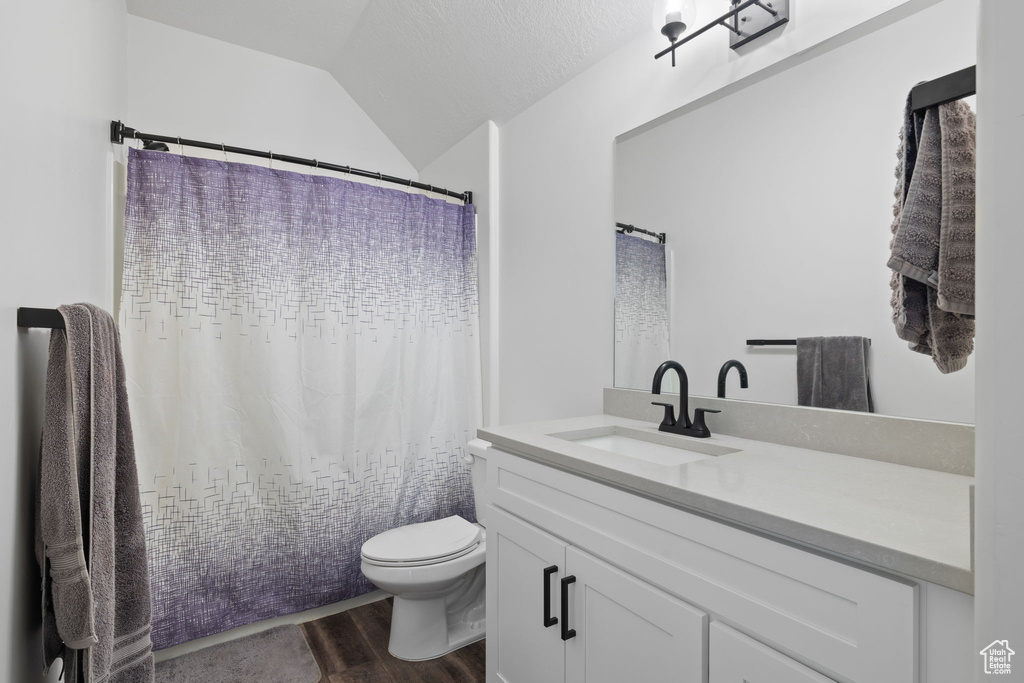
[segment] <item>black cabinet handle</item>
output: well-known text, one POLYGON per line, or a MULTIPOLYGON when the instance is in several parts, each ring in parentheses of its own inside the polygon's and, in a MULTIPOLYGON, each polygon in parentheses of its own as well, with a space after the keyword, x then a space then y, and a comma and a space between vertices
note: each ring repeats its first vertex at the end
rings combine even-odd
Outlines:
POLYGON ((556 564, 543 569, 544 582, 543 587, 543 623, 545 628, 552 626, 558 623, 558 617, 550 616, 551 606, 551 596, 550 577, 559 570, 556 564))
POLYGON ((562 623, 561 628, 561 638, 564 642, 576 636, 576 630, 567 628, 568 624, 569 598, 568 591, 568 587, 572 584, 576 582, 576 577, 571 575, 561 579, 561 594, 560 598, 561 604, 562 623))

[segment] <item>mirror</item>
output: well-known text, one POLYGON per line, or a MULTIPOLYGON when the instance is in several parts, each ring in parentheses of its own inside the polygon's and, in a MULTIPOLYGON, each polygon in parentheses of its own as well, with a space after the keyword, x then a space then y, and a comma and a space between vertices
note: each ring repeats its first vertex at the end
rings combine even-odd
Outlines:
MULTIPOLYGON (((899 131, 910 87, 975 63, 974 16, 963 3, 940 3, 812 57, 803 54, 785 69, 728 92, 718 92, 670 116, 619 137, 616 146, 615 221, 668 236, 663 251, 664 275, 650 266, 654 247, 617 249, 615 386, 649 391, 654 371, 661 360, 676 359, 686 367, 692 396, 716 396, 721 365, 732 358, 743 363, 749 375, 749 389, 740 389, 737 372, 729 373, 726 396, 733 399, 797 405, 797 351, 795 346, 747 346, 747 340, 842 336, 869 337, 868 370, 875 413, 957 422, 974 422, 974 355, 962 371, 942 375, 929 356, 915 353, 896 335, 891 318, 889 258, 899 131), (618 309, 628 304, 631 320, 656 320, 662 313, 655 308, 639 311, 637 305, 665 306, 668 333, 642 348, 642 335, 624 333, 618 309), (636 296, 621 285, 631 278, 644 277, 650 291, 661 277, 666 296, 636 296), (647 265, 620 272, 636 252, 644 252, 647 265)), ((615 236, 619 246, 626 239, 657 247, 656 241, 635 233, 615 236)))

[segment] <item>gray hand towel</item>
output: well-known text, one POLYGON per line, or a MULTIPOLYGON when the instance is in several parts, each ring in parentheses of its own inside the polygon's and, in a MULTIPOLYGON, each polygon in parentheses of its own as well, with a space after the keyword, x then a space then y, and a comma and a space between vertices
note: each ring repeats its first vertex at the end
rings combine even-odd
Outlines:
POLYGON ((939 107, 942 159, 941 166, 942 200, 939 254, 935 285, 937 290, 937 306, 944 311, 969 316, 975 316, 975 181, 976 115, 964 101, 955 101, 939 107))
POLYGON ((142 683, 153 680, 154 667, 150 641, 151 611, 149 579, 134 451, 119 337, 113 319, 106 312, 87 304, 60 307, 67 333, 55 329, 51 336, 41 464, 37 538, 44 593, 45 665, 54 661, 54 633, 72 650, 67 658, 81 658, 83 665, 66 669, 65 680, 71 683, 142 683))
POLYGON ((868 371, 868 352, 870 340, 863 337, 817 337, 797 339, 797 365, 798 405, 866 412, 873 412, 868 371))
MULTIPOLYGON (((928 355, 932 354, 926 342, 929 335, 927 293, 925 284, 907 277, 895 269, 891 275, 891 295, 892 318, 898 337, 910 343, 911 348, 928 355)), ((892 238, 889 247, 895 251, 896 237, 901 223, 903 210, 910 188, 918 153, 924 120, 924 115, 913 113, 909 95, 904 110, 904 119, 900 134, 900 143, 897 155, 895 198, 893 209, 894 218, 891 226, 892 238)))
POLYGON ((974 115, 964 102, 956 102, 927 110, 923 117, 912 112, 908 98, 901 135, 890 259, 893 319, 899 337, 909 342, 912 350, 930 355, 941 372, 948 373, 963 369, 973 348, 974 216, 974 115))
POLYGON ((941 136, 938 110, 933 108, 926 111, 913 174, 900 215, 893 241, 888 267, 909 278, 927 285, 938 266, 942 209, 941 146, 941 136))

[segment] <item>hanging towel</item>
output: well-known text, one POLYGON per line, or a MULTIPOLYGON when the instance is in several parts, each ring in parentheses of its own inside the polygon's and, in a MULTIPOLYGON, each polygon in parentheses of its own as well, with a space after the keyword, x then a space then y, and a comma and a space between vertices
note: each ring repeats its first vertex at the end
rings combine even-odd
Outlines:
POLYGON ((55 330, 51 335, 47 374, 37 519, 37 555, 43 575, 44 664, 48 667, 65 646, 66 683, 142 683, 153 680, 154 667, 150 638, 151 609, 149 580, 133 442, 118 331, 111 316, 93 305, 60 306, 67 332, 55 330))
POLYGON ((798 405, 866 412, 873 412, 868 371, 868 351, 870 339, 852 336, 797 338, 798 405))
MULTIPOLYGON (((899 338, 909 342, 911 348, 929 356, 932 352, 927 344, 929 333, 928 316, 927 285, 907 277, 898 270, 893 270, 890 283, 892 291, 891 301, 893 322, 899 338)), ((900 133, 900 144, 897 156, 895 199, 893 210, 894 218, 891 227, 893 238, 889 246, 895 254, 897 233, 901 223, 904 206, 911 186, 924 124, 924 115, 914 112, 908 95, 904 112, 904 121, 900 133)))
POLYGON ((942 208, 938 265, 933 280, 928 283, 937 289, 937 307, 944 311, 973 317, 975 313, 975 189, 976 115, 964 101, 956 101, 939 107, 942 159, 941 170, 942 208))
POLYGON ((948 373, 963 369, 973 348, 974 232, 974 115, 966 104, 958 101, 927 110, 923 116, 912 111, 908 97, 901 134, 890 260, 893 318, 898 337, 909 342, 911 350, 930 355, 941 372, 948 373))

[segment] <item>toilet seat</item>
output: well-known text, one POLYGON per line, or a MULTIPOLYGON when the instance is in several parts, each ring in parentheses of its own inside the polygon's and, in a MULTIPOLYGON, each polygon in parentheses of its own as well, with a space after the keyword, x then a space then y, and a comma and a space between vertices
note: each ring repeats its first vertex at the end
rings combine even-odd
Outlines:
POLYGON ((367 563, 380 566, 420 566, 446 562, 468 554, 479 546, 481 539, 481 528, 458 516, 452 516, 440 520, 403 526, 378 534, 364 543, 361 550, 362 559, 367 563))

